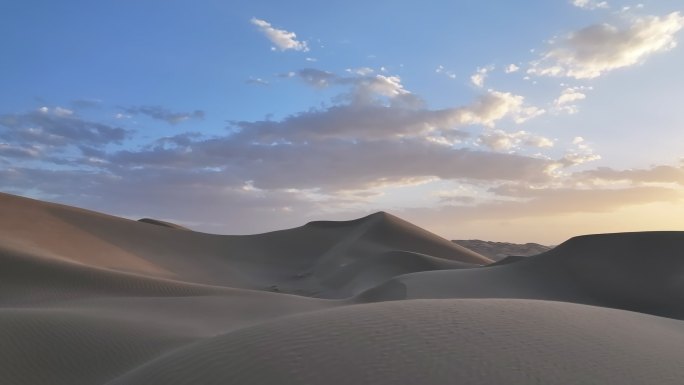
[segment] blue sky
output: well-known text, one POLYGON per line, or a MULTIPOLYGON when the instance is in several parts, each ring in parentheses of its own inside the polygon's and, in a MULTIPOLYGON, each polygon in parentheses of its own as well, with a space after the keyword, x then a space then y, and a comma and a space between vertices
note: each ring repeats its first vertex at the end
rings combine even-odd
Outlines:
POLYGON ((540 1, 384 1, 366 2, 84 1, 45 2, 27 0, 0 4, 0 45, 3 49, 0 91, 0 190, 135 218, 148 216, 182 223, 199 230, 220 233, 252 233, 299 225, 309 220, 350 218, 385 209, 449 238, 474 238, 555 243, 578 233, 682 228, 684 114, 680 101, 684 99, 684 53, 678 45, 684 26, 681 1, 644 2, 579 0, 540 1))

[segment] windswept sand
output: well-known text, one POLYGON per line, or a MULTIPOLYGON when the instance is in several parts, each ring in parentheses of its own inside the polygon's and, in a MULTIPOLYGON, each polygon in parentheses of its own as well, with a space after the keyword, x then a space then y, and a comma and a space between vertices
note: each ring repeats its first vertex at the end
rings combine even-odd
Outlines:
POLYGON ((384 212, 345 222, 313 222, 298 228, 248 236, 208 235, 155 219, 133 221, 70 207, 0 193, 0 384, 17 385, 59 384, 382 384, 681 384, 684 377, 684 232, 623 233, 576 237, 547 252, 527 258, 509 258, 496 262, 384 212))

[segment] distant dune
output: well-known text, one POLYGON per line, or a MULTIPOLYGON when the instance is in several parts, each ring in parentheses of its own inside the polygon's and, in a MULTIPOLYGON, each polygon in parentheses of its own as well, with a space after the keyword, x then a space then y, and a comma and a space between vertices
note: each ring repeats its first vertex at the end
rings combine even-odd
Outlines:
POLYGON ((453 240, 453 242, 476 252, 493 260, 498 261, 510 256, 530 256, 540 254, 550 250, 552 247, 534 243, 530 243, 520 244, 504 242, 497 242, 478 240, 453 240))
POLYGON ((649 232, 577 236, 550 250, 540 245, 503 245, 481 241, 455 244, 383 211, 357 220, 312 222, 297 228, 247 236, 213 235, 196 232, 167 222, 150 219, 136 221, 0 193, 0 384, 23 385, 50 384, 126 385, 141 384, 375 384, 682 384, 684 367, 684 232, 649 232))

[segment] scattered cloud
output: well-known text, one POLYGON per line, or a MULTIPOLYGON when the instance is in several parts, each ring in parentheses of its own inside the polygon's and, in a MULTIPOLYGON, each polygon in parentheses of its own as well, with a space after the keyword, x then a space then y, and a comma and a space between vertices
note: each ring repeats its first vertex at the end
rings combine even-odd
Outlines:
POLYGON ((445 75, 446 76, 451 79, 455 79, 456 78, 456 74, 452 71, 447 70, 443 65, 439 65, 435 70, 436 73, 445 75))
POLYGON ((597 9, 605 9, 609 8, 609 6, 608 2, 604 1, 586 0, 571 0, 571 4, 577 7, 584 9, 592 10, 597 9))
POLYGON ((516 72, 520 70, 520 67, 517 65, 512 63, 505 67, 504 72, 507 73, 507 74, 516 72))
POLYGON ((472 84, 479 88, 480 88, 484 87, 484 83, 486 78, 487 78, 489 72, 493 70, 494 68, 493 66, 489 66, 487 67, 481 67, 483 68, 478 67, 476 73, 472 75, 471 74, 470 80, 472 84))
POLYGON ((325 71, 312 68, 306 68, 295 72, 289 72, 287 77, 299 76, 299 78, 309 85, 319 88, 324 88, 329 86, 333 83, 337 82, 338 78, 335 74, 325 71))
POLYGON ((558 76, 585 79, 595 78, 609 71, 642 63, 650 56, 656 53, 668 51, 677 45, 675 36, 684 26, 684 19, 679 12, 674 12, 662 17, 656 16, 637 17, 628 20, 626 25, 620 27, 605 23, 593 25, 572 33, 565 37, 551 42, 551 48, 543 54, 540 60, 532 62, 528 73, 540 76, 558 76))
POLYGON ((280 29, 276 29, 268 22, 262 19, 252 18, 251 23, 257 26, 259 29, 274 45, 273 49, 282 51, 291 50, 305 52, 309 51, 308 44, 304 41, 300 41, 296 40, 296 33, 280 29))
POLYGON ((354 74, 361 76, 368 76, 374 73, 375 72, 372 68, 368 67, 361 67, 359 68, 349 68, 345 70, 346 72, 354 74))
POLYGON ((261 78, 255 78, 251 77, 244 82, 247 84, 261 86, 268 86, 270 83, 267 81, 261 78))
POLYGON ((196 110, 192 112, 173 112, 161 106, 139 106, 133 107, 121 108, 124 113, 132 115, 144 115, 154 119, 164 121, 167 123, 174 125, 190 119, 204 119, 205 112, 201 110, 196 110))
POLYGON ((601 159, 601 156, 595 153, 595 151, 591 145, 587 143, 583 137, 575 137, 572 142, 573 146, 570 148, 559 162, 562 167, 567 167, 574 166, 594 161, 601 159))
POLYGON ((87 120, 75 115, 73 111, 60 107, 42 107, 38 109, 20 114, 8 114, 0 115, 0 140, 5 140, 8 144, 20 144, 24 149, 36 145, 41 145, 57 147, 69 146, 76 143, 94 146, 101 146, 111 143, 121 143, 129 132, 125 129, 87 120))
POLYGON ((510 132, 506 132, 502 130, 492 130, 494 131, 487 132, 479 136, 478 141, 481 144, 495 151, 507 151, 518 148, 521 146, 544 148, 553 147, 554 143, 551 139, 524 131, 510 132))

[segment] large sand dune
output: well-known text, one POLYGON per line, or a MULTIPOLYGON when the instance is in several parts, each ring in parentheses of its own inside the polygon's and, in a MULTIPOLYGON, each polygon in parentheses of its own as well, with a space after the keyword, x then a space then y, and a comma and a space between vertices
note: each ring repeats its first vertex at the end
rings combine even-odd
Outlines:
POLYGON ((222 236, 195 232, 167 222, 150 219, 135 221, 0 193, 0 384, 387 384, 682 384, 684 369, 684 232, 625 233, 576 237, 547 252, 527 258, 509 258, 496 262, 384 212, 345 222, 313 222, 298 228, 248 236, 222 236))

